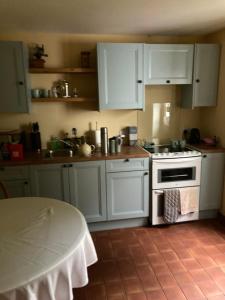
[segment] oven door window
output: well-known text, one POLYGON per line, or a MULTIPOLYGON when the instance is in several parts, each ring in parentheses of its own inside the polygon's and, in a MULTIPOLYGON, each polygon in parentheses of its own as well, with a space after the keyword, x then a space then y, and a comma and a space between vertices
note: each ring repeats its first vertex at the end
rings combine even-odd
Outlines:
POLYGON ((166 169, 162 169, 158 170, 158 182, 161 183, 165 182, 184 181, 195 180, 196 176, 196 168, 194 167, 189 167, 187 168, 178 168, 166 169))

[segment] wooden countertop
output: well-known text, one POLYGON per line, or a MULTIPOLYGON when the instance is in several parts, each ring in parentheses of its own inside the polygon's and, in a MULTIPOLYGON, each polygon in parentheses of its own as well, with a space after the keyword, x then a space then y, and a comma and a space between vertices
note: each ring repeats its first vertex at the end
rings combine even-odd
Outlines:
POLYGON ((203 153, 221 153, 225 152, 225 148, 224 148, 220 146, 215 146, 203 144, 198 144, 196 145, 187 145, 190 147, 203 153))
POLYGON ((51 158, 49 157, 45 157, 45 156, 44 152, 40 153, 29 153, 25 154, 25 156, 23 160, 14 161, 8 160, 0 160, 0 166, 19 166, 23 165, 42 164, 63 163, 67 164, 68 163, 88 161, 107 160, 117 159, 136 158, 142 158, 149 157, 150 155, 147 151, 142 148, 138 146, 123 146, 122 149, 121 153, 114 154, 110 154, 106 155, 101 153, 95 153, 88 157, 85 157, 77 154, 72 157, 66 156, 56 156, 51 158))

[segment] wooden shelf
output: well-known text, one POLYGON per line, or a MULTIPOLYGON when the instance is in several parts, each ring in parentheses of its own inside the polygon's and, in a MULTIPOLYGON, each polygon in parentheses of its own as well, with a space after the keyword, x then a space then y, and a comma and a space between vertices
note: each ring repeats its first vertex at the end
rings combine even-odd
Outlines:
POLYGON ((98 101, 97 100, 93 98, 88 98, 82 97, 74 98, 70 97, 72 98, 32 98, 32 102, 43 103, 49 103, 51 102, 58 103, 56 102, 61 103, 89 103, 87 102, 92 103, 90 102, 94 103, 98 101))
POLYGON ((22 133, 21 132, 21 131, 17 129, 13 130, 9 129, 11 130, 0 130, 0 136, 13 135, 22 133))
POLYGON ((48 74, 53 73, 51 74, 58 73, 85 73, 87 74, 96 73, 96 69, 92 68, 30 68, 29 71, 30 73, 43 74, 48 74))

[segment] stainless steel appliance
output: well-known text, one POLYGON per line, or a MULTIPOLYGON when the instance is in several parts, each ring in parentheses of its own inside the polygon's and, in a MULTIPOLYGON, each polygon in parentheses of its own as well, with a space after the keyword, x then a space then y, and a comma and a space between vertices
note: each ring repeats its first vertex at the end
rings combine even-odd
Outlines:
MULTIPOLYGON (((201 153, 197 151, 185 148, 181 151, 177 151, 173 152, 173 149, 168 145, 163 146, 156 146, 145 149, 152 153, 152 189, 151 193, 152 197, 151 201, 152 203, 150 216, 152 225, 164 224, 163 218, 164 204, 164 189, 172 189, 176 188, 183 189, 187 187, 194 187, 197 192, 199 202, 200 181, 201 167, 201 153)), ((185 215, 179 215, 177 222, 189 221, 199 219, 199 212, 195 212, 185 215)))

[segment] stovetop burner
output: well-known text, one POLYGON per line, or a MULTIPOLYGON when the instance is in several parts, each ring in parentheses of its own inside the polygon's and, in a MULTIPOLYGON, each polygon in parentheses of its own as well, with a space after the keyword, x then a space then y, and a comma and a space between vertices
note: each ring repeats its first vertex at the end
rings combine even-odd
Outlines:
POLYGON ((144 147, 144 149, 151 153, 152 158, 156 159, 157 158, 173 158, 186 157, 201 156, 201 154, 200 152, 187 147, 183 148, 179 147, 175 148, 172 148, 171 145, 155 145, 157 146, 148 147, 144 147))

